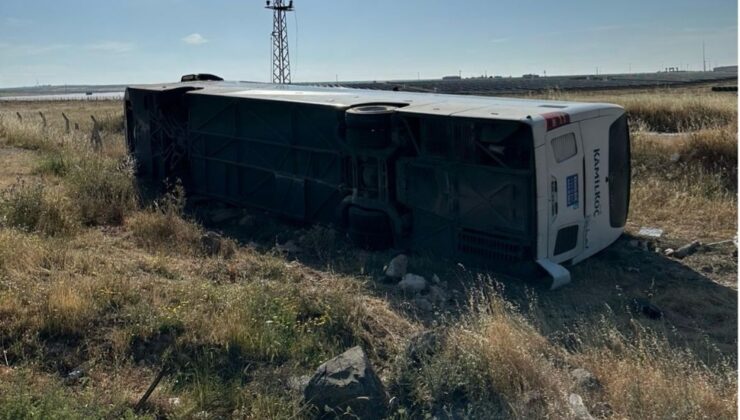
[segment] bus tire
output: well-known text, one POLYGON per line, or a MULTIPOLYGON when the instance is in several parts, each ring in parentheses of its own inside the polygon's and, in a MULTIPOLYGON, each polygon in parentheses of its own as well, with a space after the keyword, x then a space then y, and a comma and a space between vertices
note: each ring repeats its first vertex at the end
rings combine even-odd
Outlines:
POLYGON ((384 128, 390 125, 391 116, 393 115, 398 107, 391 105, 367 105, 348 109, 345 114, 345 121, 348 128, 364 128, 368 129, 379 128, 384 128))

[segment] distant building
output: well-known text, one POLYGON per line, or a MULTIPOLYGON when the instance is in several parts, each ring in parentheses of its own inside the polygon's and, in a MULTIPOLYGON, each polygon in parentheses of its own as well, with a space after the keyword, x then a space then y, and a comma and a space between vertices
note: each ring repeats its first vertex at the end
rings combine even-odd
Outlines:
POLYGON ((441 79, 444 80, 461 80, 461 76, 457 75, 451 75, 449 76, 445 76, 441 79))
POLYGON ((541 77, 537 74, 524 74, 522 77, 525 79, 531 79, 537 78, 541 77))
POLYGON ((715 67, 712 71, 719 72, 732 72, 736 73, 738 72, 738 68, 737 64, 732 66, 725 66, 715 67))

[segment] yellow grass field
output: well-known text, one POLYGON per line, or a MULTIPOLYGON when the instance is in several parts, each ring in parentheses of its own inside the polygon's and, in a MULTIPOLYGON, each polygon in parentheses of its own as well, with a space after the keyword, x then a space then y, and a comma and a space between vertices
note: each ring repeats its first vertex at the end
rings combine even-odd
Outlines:
POLYGON ((643 91, 551 92, 541 95, 556 99, 611 102, 623 105, 630 115, 633 159, 632 199, 626 236, 604 252, 573 268, 574 283, 554 292, 533 283, 412 255, 409 270, 429 278, 436 274, 445 284, 445 297, 427 312, 394 286, 378 280, 392 252, 365 252, 349 246, 342 234, 326 227, 294 228, 245 210, 231 221, 212 223, 207 215, 213 210, 187 203, 179 187, 160 197, 140 193, 124 143, 120 102, 0 102, 0 404, 0 419, 37 418, 309 418, 315 414, 292 383, 299 377, 312 374, 321 363, 355 345, 363 346, 393 400, 390 419, 454 416, 472 418, 573 418, 569 395, 576 392, 595 418, 666 419, 737 419, 737 250, 732 240, 737 232, 737 95, 696 87, 643 91), (683 260, 666 257, 662 251, 694 241, 709 244, 683 260), (101 120, 103 150, 97 153, 90 146, 90 114, 101 120), (634 299, 647 299, 663 311, 662 319, 649 319, 633 306, 634 299), (591 371, 599 384, 582 388, 571 377, 577 367, 591 371), (165 376, 145 405, 136 411, 135 405, 162 368, 165 376), (412 358, 409 348, 422 336, 433 337, 431 349, 412 358), (218 228, 225 236, 215 251, 204 244, 204 232, 218 228), (647 242, 635 236, 641 227, 662 228, 664 236, 647 242), (62 111, 81 127, 65 133, 62 111), (293 252, 277 246, 290 240, 298 245, 293 252), (39 110, 48 118, 47 127, 40 124, 39 110))

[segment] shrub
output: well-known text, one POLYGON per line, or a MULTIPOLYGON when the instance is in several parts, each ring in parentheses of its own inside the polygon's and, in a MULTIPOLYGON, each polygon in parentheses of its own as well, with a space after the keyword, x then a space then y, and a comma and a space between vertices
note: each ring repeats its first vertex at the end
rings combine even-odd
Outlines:
POLYGON ((19 229, 29 232, 38 232, 50 236, 66 234, 72 232, 76 226, 75 209, 65 198, 57 194, 47 194, 42 184, 28 184, 20 182, 1 192, 0 193, 0 224, 5 226, 19 229))
POLYGON ((34 173, 39 174, 49 174, 61 177, 67 175, 73 164, 72 159, 60 152, 53 152, 41 157, 42 158, 34 173))
POLYGON ((91 152, 89 152, 78 160, 65 179, 70 195, 74 197, 79 206, 81 222, 87 225, 120 225, 123 221, 126 214, 138 207, 138 195, 133 174, 133 163, 128 159, 121 160, 102 157, 91 152))
POLYGON ((136 213, 127 219, 127 225, 131 230, 134 238, 138 244, 151 251, 163 251, 175 253, 183 253, 191 255, 197 255, 201 253, 201 239, 203 232, 200 226, 184 218, 183 214, 185 203, 184 188, 178 184, 160 199, 154 202, 151 208, 136 213))
POLYGON ((407 379, 413 384, 410 395, 414 403, 425 411, 448 410, 462 410, 468 415, 475 417, 495 413, 492 417, 539 418, 563 416, 565 412, 562 395, 563 375, 555 365, 563 351, 553 346, 512 306, 495 292, 490 293, 480 294, 471 301, 471 314, 461 324, 448 329, 438 350, 430 356, 421 359, 421 367, 407 379))
POLYGON ((101 117, 97 118, 99 130, 114 133, 122 132, 124 129, 124 123, 123 114, 107 114, 101 117))

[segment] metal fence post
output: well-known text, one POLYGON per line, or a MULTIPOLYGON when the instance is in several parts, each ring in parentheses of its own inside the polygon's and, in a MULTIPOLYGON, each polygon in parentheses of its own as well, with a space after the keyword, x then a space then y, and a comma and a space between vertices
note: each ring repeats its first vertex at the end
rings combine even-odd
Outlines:
POLYGON ((62 116, 65 121, 65 133, 69 134, 70 132, 70 121, 68 117, 67 117, 65 113, 62 113, 62 116))
POLYGON ((94 150, 98 151, 102 149, 102 140, 100 134, 98 123, 94 116, 92 114, 91 117, 93 124, 92 131, 90 141, 92 146, 94 150))

